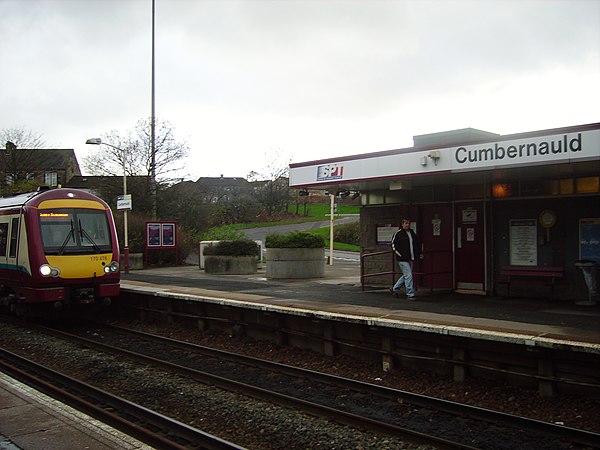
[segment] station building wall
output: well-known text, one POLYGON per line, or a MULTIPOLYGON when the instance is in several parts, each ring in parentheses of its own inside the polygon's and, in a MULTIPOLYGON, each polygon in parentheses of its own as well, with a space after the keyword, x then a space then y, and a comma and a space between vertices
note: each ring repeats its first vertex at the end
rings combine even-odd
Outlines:
MULTIPOLYGON (((506 295, 506 286, 498 283, 500 276, 500 267, 511 264, 510 254, 511 250, 510 235, 511 221, 522 219, 535 222, 537 238, 536 266, 559 266, 565 268, 565 278, 555 285, 554 296, 558 299, 587 299, 587 288, 582 274, 575 264, 580 258, 579 249, 579 219, 600 217, 600 195, 587 195, 554 198, 515 198, 504 200, 488 198, 484 200, 486 207, 486 292, 491 295, 506 295), (547 210, 553 211, 556 216, 556 224, 550 228, 543 228, 540 223, 540 215, 547 210)), ((390 244, 377 242, 377 228, 384 226, 399 226, 402 217, 409 217, 416 225, 417 231, 422 239, 426 242, 426 234, 430 233, 427 212, 435 203, 405 203, 363 206, 360 213, 361 233, 361 251, 362 255, 390 251, 390 244)), ((394 270, 394 259, 391 253, 364 258, 363 263, 363 270, 365 274, 388 272, 394 270)), ((547 298, 550 293, 550 287, 544 286, 528 285, 511 287, 511 296, 523 295, 547 298)), ((392 282, 392 274, 366 278, 366 284, 374 286, 389 286, 392 282)), ((440 284, 421 278, 421 287, 442 287, 455 288, 452 281, 440 284)), ((461 201, 439 203, 453 209, 460 208, 461 201)), ((426 272, 431 265, 425 261, 416 269, 426 272)), ((440 258, 439 254, 429 254, 426 246, 425 257, 440 258)), ((452 223, 453 234, 456 228, 456 223, 452 223)), ((448 264, 453 265, 454 261, 450 260, 448 264)), ((453 271, 454 267, 448 269, 453 271)))

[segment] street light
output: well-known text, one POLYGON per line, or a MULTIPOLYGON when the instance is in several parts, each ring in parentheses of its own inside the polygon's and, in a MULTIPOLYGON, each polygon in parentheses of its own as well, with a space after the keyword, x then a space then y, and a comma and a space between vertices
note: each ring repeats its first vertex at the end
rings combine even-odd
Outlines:
MULTIPOLYGON (((101 138, 91 138, 86 140, 86 144, 97 145, 105 145, 115 149, 123 153, 123 193, 125 197, 127 194, 126 161, 127 151, 106 142, 102 142, 101 138)), ((128 232, 128 220, 127 209, 124 209, 124 246, 123 250, 125 267, 124 273, 129 273, 129 267, 130 269, 129 261, 128 232)))

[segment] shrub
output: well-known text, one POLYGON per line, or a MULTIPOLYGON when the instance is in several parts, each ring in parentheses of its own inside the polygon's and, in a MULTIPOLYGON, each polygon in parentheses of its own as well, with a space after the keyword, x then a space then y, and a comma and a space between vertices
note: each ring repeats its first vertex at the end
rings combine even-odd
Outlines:
POLYGON ((258 255, 258 246, 254 241, 246 239, 238 239, 240 240, 225 241, 221 241, 213 245, 206 246, 203 251, 204 255, 227 256, 253 256, 258 255))
POLYGON ((207 241, 216 240, 244 240, 244 234, 242 230, 235 227, 231 225, 225 225, 217 228, 212 228, 205 232, 200 234, 198 240, 209 240, 207 241))
POLYGON ((356 245, 360 245, 360 222, 354 222, 340 225, 334 227, 334 241, 349 244, 356 245))
POLYGON ((288 233, 282 234, 275 233, 266 236, 265 243, 265 248, 321 248, 325 247, 325 240, 320 236, 307 232, 293 231, 288 233))

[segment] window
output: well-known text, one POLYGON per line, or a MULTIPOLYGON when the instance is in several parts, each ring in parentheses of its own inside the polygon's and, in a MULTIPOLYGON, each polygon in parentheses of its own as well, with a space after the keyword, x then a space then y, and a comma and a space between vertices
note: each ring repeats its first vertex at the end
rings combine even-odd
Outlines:
POLYGON ((49 186, 57 186, 58 184, 58 174, 55 172, 47 172, 49 173, 45 173, 45 184, 49 186))
POLYGON ((592 193, 600 191, 600 177, 588 177, 584 178, 580 178, 576 179, 576 188, 578 193, 592 193))
POLYGON ((16 217, 12 219, 11 225, 10 246, 9 257, 14 258, 16 257, 17 253, 19 234, 19 219, 20 218, 16 217))
POLYGON ((39 214, 42 238, 45 254, 61 255, 66 254, 88 254, 107 253, 112 251, 111 244, 111 239, 106 212, 102 210, 80 209, 65 209, 41 209, 39 214))
POLYGON ((8 223, 0 223, 0 256, 6 256, 7 245, 8 231, 8 223))

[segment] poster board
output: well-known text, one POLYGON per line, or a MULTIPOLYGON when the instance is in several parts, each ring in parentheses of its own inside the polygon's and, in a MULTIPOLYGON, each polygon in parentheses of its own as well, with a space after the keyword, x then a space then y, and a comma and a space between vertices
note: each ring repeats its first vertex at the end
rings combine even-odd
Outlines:
POLYGON ((510 249, 510 265, 537 266, 537 219, 516 219, 510 221, 510 249))
POLYGON ((376 229, 377 236, 376 237, 377 244, 383 245, 390 244, 393 236, 395 232, 399 230, 399 226, 384 225, 382 226, 377 226, 376 229))
POLYGON ((154 249, 165 248, 172 248, 176 247, 176 222, 146 222, 146 247, 154 249))
POLYGON ((585 218, 579 220, 579 260, 588 260, 593 261, 597 264, 600 264, 600 218, 585 218))
POLYGON ((146 222, 145 251, 145 258, 146 266, 148 263, 148 252, 151 250, 160 250, 169 249, 175 251, 175 256, 176 264, 179 264, 179 256, 177 246, 177 239, 176 222, 170 221, 151 221, 146 222))

